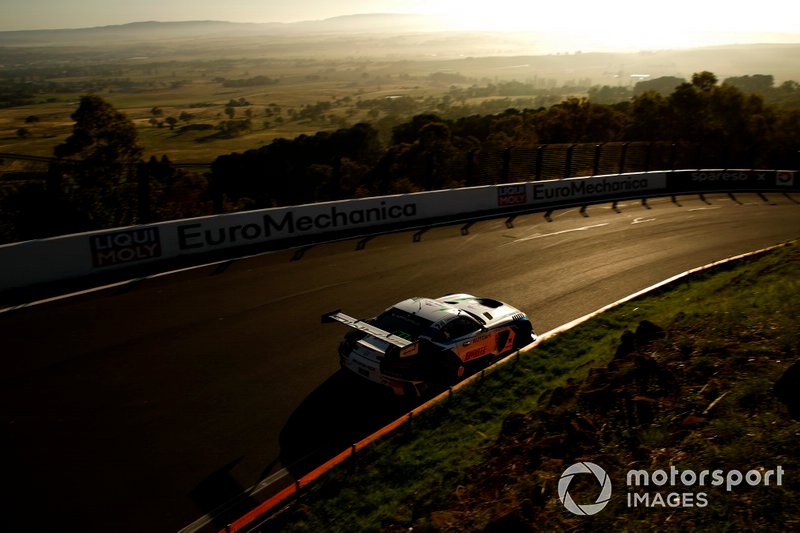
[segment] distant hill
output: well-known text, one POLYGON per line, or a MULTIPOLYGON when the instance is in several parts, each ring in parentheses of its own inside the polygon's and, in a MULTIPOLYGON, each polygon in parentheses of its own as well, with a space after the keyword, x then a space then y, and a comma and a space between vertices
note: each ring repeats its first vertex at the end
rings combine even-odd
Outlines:
POLYGON ((631 52, 586 50, 559 33, 535 32, 493 32, 441 31, 441 21, 426 16, 410 14, 362 14, 291 23, 238 23, 221 21, 143 22, 89 28, 13 31, 0 31, 0 67, 57 64, 80 56, 83 61, 104 62, 141 58, 211 60, 235 57, 325 60, 347 58, 421 61, 421 71, 448 71, 479 79, 489 75, 495 80, 549 78, 562 82, 590 79, 597 83, 612 85, 628 85, 631 75, 690 77, 693 72, 709 70, 722 77, 761 74, 773 74, 777 82, 800 79, 800 34, 770 34, 764 44, 734 44, 754 42, 755 34, 735 34, 715 35, 714 42, 731 43, 713 47, 646 50, 631 52))
POLYGON ((16 31, 0 31, 0 46, 79 44, 97 43, 98 39, 124 40, 128 41, 163 40, 203 37, 226 37, 268 35, 288 35, 330 33, 368 33, 434 31, 435 21, 425 16, 409 14, 365 14, 335 17, 327 19, 287 23, 239 23, 220 21, 191 21, 169 22, 147 21, 117 25, 72 29, 28 30, 16 31))

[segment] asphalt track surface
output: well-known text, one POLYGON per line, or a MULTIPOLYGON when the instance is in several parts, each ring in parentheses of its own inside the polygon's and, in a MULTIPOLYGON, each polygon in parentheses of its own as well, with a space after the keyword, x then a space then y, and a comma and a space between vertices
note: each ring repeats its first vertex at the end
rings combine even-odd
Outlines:
MULTIPOLYGON (((300 253, 285 251, 205 267, 0 314, 3 362, 0 389, 3 489, 0 531, 177 531, 283 469, 295 475, 391 421, 409 407, 339 372, 336 348, 345 328, 320 322, 321 313, 339 308, 356 317, 368 317, 409 296, 437 296, 456 291, 502 299, 529 313, 537 331, 544 332, 680 272, 731 256, 800 237, 800 195, 744 195, 652 200, 647 206, 634 202, 590 207, 585 217, 577 209, 555 212, 550 223, 540 213, 518 217, 510 229, 502 219, 477 223, 463 236, 459 226, 431 229, 416 243, 409 232, 375 238, 358 251, 355 240, 317 246, 300 253)), ((210 524, 221 528, 230 515, 210 524)))

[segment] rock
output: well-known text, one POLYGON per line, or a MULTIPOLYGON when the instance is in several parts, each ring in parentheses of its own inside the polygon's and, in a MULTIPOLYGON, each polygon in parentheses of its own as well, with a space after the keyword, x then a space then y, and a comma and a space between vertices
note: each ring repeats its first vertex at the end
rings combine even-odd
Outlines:
POLYGON ((575 397, 577 387, 574 385, 563 387, 560 386, 555 388, 550 395, 550 398, 547 404, 548 407, 560 406, 569 400, 575 397))
POLYGON ((594 409, 606 410, 612 408, 616 403, 617 395, 611 384, 607 384, 602 386, 590 389, 583 389, 579 391, 579 398, 585 405, 590 406, 594 409))
POLYGON ((615 352, 614 359, 624 359, 637 350, 650 344, 654 341, 666 337, 665 330, 659 326, 647 320, 641 320, 635 332, 625 331, 620 338, 620 343, 615 352))
POLYGON ((633 413, 635 416, 635 423, 640 424, 649 424, 654 420, 659 410, 659 401, 649 397, 640 395, 636 395, 630 400, 633 408, 633 413))
POLYGON ((614 359, 623 359, 635 351, 636 347, 636 334, 630 331, 625 331, 620 338, 620 343, 615 352, 614 359))
POLYGON ((508 513, 491 521, 484 530, 485 533, 530 533, 535 531, 526 518, 517 508, 508 513))
POLYGON ((694 427, 704 423, 708 420, 705 418, 690 414, 683 419, 680 426, 687 427, 694 427))
POLYGON ((787 406, 790 414, 794 419, 800 420, 800 360, 791 365, 778 380, 775 384, 773 390, 778 399, 787 406))
POLYGON ((641 320, 634 335, 636 344, 639 347, 647 346, 654 341, 665 337, 666 334, 663 328, 647 320, 641 320))
POLYGON ((568 435, 565 433, 543 437, 532 447, 540 457, 562 458, 566 456, 567 453, 568 435))
POLYGON ((503 438, 518 438, 528 424, 528 416, 521 413, 511 413, 504 418, 499 435, 503 438))

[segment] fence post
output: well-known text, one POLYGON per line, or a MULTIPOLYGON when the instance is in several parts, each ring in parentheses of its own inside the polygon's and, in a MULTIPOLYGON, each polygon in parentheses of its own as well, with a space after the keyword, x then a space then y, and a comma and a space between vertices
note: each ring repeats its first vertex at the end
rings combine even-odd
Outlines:
POLYGON ((537 147, 536 165, 535 170, 535 180, 537 181, 541 180, 543 164, 544 153, 546 149, 547 145, 541 145, 537 147))
POLYGON ((148 166, 145 163, 141 163, 136 166, 137 188, 137 224, 145 224, 150 222, 150 174, 148 166))
POLYGON ((629 144, 628 142, 623 143, 620 156, 619 165, 619 174, 624 173, 627 151, 629 144))
POLYGON ((211 193, 213 214, 219 214, 223 213, 223 189, 222 178, 218 173, 214 173, 213 170, 209 178, 209 188, 211 193))
POLYGON ((651 142, 647 144, 645 155, 644 171, 647 172, 650 170, 651 162, 653 147, 653 143, 651 142))
POLYGON ((563 178, 566 179, 571 176, 571 171, 573 154, 576 144, 573 144, 568 147, 566 154, 565 166, 564 171, 563 178))
POLYGON ((600 143, 595 146, 594 162, 593 167, 593 176, 599 175, 600 171, 599 170, 601 158, 603 143, 600 143))
POLYGON ((672 172, 673 171, 675 170, 675 166, 677 154, 677 143, 672 143, 671 148, 669 163, 669 168, 672 172))
POLYGON ((476 173, 476 169, 477 165, 476 158, 477 149, 473 149, 468 152, 467 157, 465 172, 466 172, 466 183, 468 186, 474 184, 474 180, 476 173))
POLYGON ((512 147, 508 147, 503 151, 502 168, 501 179, 501 183, 508 183, 510 180, 510 171, 511 161, 512 147))

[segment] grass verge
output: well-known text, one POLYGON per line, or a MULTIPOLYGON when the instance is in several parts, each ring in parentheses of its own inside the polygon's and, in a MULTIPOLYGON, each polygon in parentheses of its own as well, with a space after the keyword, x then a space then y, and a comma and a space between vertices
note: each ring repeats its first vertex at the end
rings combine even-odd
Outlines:
MULTIPOLYGON (((308 488, 288 507, 262 527, 261 531, 417 531, 658 530, 709 530, 796 529, 800 523, 800 460, 796 451, 800 425, 774 393, 774 384, 797 359, 800 348, 800 246, 790 245, 769 253, 695 275, 676 284, 613 309, 546 342, 418 416, 395 434, 364 450, 308 488), (629 469, 732 470, 765 472, 780 465, 784 470, 782 485, 737 486, 728 491, 725 486, 630 487, 625 484, 629 469), (608 471, 614 490, 607 508, 593 516, 576 516, 565 510, 558 497, 558 480, 566 467, 578 461, 593 461, 608 471), (692 494, 677 506, 669 493, 692 494), (629 505, 634 492, 641 498, 636 506, 629 505)), ((599 489, 591 476, 577 476, 569 491, 576 502, 593 503, 599 489)))

